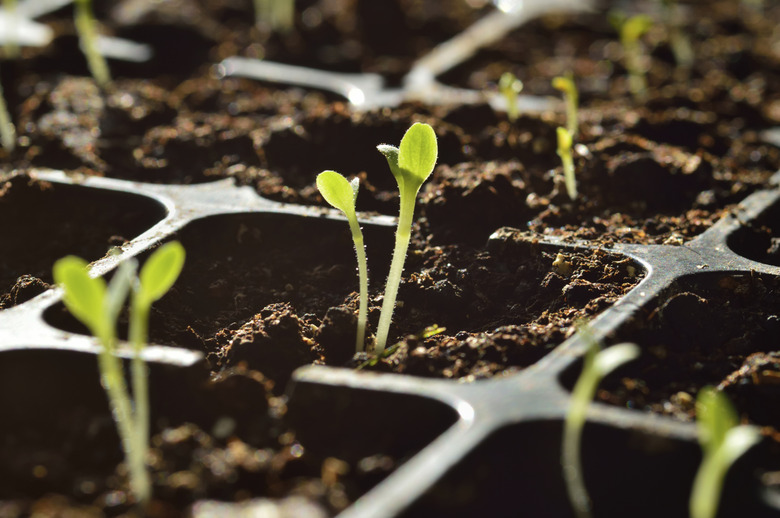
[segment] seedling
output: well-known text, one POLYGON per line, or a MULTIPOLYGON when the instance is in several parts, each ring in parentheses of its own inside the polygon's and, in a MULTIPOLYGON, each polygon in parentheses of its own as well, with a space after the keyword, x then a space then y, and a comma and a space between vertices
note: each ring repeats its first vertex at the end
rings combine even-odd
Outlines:
POLYGON ((407 251, 411 236, 411 229, 416 198, 420 188, 433 171, 438 155, 437 139, 434 131, 430 125, 416 122, 405 133, 398 148, 384 144, 376 147, 384 155, 399 187, 400 199, 400 209, 394 249, 389 273, 387 279, 377 332, 375 347, 375 352, 378 356, 385 348, 407 251))
POLYGON ((259 27, 266 23, 272 30, 284 33, 289 32, 294 27, 294 20, 295 4, 294 0, 254 0, 256 24, 259 27))
POLYGON ((367 317, 368 295, 368 278, 367 263, 362 232, 357 219, 355 208, 359 184, 359 179, 355 178, 350 182, 342 175, 334 171, 329 170, 318 174, 316 181, 317 187, 323 197, 330 205, 343 212, 347 219, 349 225, 357 256, 359 280, 359 307, 356 342, 356 350, 359 352, 364 350, 367 317))
POLYGON ((677 64, 681 69, 690 69, 694 61, 694 53, 689 39, 682 30, 679 20, 677 0, 661 0, 663 22, 666 28, 669 38, 669 43, 677 64))
POLYGON ((152 254, 136 278, 137 263, 131 259, 122 263, 109 284, 102 278, 90 278, 87 262, 75 256, 68 256, 56 261, 53 270, 54 281, 64 289, 63 302, 73 316, 83 323, 102 345, 98 358, 102 384, 108 395, 113 414, 119 433, 129 470, 131 489, 140 505, 145 505, 151 498, 151 484, 145 461, 148 449, 149 420, 148 385, 145 366, 140 355, 146 341, 150 305, 169 290, 181 271, 184 259, 184 248, 176 241, 161 247, 152 254), (134 353, 131 367, 134 401, 130 398, 122 367, 122 361, 116 354, 117 342, 116 321, 126 298, 132 289, 129 333, 134 353))
POLYGON ((557 127, 557 138, 558 144, 557 153, 562 161, 564 173, 564 179, 567 192, 571 200, 575 200, 578 194, 576 182, 574 165, 572 153, 572 149, 573 141, 572 136, 566 128, 557 127))
POLYGON ((498 84, 499 92, 505 97, 507 108, 507 115, 510 121, 515 121, 519 115, 518 101, 517 99, 519 94, 523 88, 523 84, 515 75, 510 72, 504 72, 500 78, 498 84))
POLYGON ((725 477, 731 465, 748 450, 759 441, 761 436, 758 428, 750 425, 739 425, 738 415, 726 396, 712 387, 705 387, 699 391, 696 403, 696 411, 698 435, 703 454, 703 459, 695 478, 689 504, 690 518, 715 518, 725 477))
POLYGON ((629 17, 613 14, 612 20, 618 31, 624 55, 624 65, 629 75, 629 91, 637 98, 644 98, 647 90, 647 84, 645 76, 646 67, 644 63, 645 59, 640 39, 652 27, 652 20, 649 16, 641 14, 629 17))
POLYGON ((572 138, 576 137, 578 130, 578 120, 577 116, 578 104, 578 92, 572 76, 563 76, 555 77, 552 82, 552 86, 559 91, 563 92, 566 106, 567 122, 566 127, 572 138))
POLYGON ((111 79, 108 67, 104 57, 98 50, 97 41, 96 21, 92 9, 91 0, 75 0, 75 25, 79 36, 81 48, 85 55, 89 69, 98 86, 105 88, 110 84, 111 79))
POLYGON ((587 327, 582 326, 579 330, 587 344, 587 350, 584 357, 582 371, 574 387, 570 400, 570 405, 564 427, 561 462, 563 467, 563 473, 569 497, 577 518, 586 518, 590 516, 591 503, 585 487, 581 461, 581 438, 588 408, 602 379, 621 365, 636 358, 639 354, 639 349, 635 344, 623 343, 600 350, 600 344, 592 335, 587 327))

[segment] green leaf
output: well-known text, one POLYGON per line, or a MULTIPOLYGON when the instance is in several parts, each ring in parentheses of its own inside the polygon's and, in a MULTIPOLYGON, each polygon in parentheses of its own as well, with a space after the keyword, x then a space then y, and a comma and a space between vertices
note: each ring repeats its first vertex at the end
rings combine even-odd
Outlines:
POLYGON ((624 22, 621 28, 621 39, 627 42, 632 42, 636 41, 651 28, 653 23, 651 18, 647 15, 641 14, 640 15, 636 15, 629 18, 624 22))
POLYGON ((703 449, 707 451, 717 449, 725 440, 727 432, 739 423, 738 415, 725 394, 709 386, 701 389, 698 394, 696 404, 696 417, 699 428, 699 439, 703 449))
POLYGON ((384 155, 387 161, 393 175, 396 179, 400 192, 404 192, 404 175, 398 164, 399 150, 396 146, 382 144, 377 146, 378 151, 384 155))
POLYGON ((499 79, 498 87, 504 96, 520 94, 523 88, 523 83, 515 75, 510 72, 504 72, 499 79))
POLYGON ((138 262, 134 259, 130 259, 121 263, 117 269, 108 286, 104 300, 104 311, 108 322, 115 323, 123 305, 132 286, 135 281, 138 262))
POLYGON ((611 346, 598 352, 594 361, 594 368, 602 378, 619 367, 621 365, 638 357, 640 353, 639 347, 632 343, 623 343, 611 346))
POLYGON ((552 86, 556 89, 570 95, 572 92, 576 92, 576 88, 573 80, 569 77, 559 76, 552 79, 552 86))
POLYGON ((349 216, 355 213, 355 206, 357 195, 358 182, 356 177, 353 182, 349 182, 344 176, 332 170, 328 170, 319 174, 316 179, 316 184, 319 191, 325 200, 334 207, 349 216))
POLYGON ((140 272, 139 278, 140 282, 140 290, 143 298, 149 304, 159 299, 170 289, 181 273, 185 258, 185 249, 178 241, 172 241, 158 248, 146 261, 140 272))
POLYGON ((58 260, 53 267, 53 276, 56 284, 62 286, 64 293, 63 301, 68 310, 80 321, 86 325, 94 335, 102 327, 104 318, 103 302, 106 294, 106 282, 101 278, 91 278, 87 272, 88 262, 76 256, 67 256, 58 260))
POLYGON ((431 175, 436 162, 438 153, 437 140, 434 130, 430 125, 422 123, 415 123, 407 131, 401 141, 398 153, 398 166, 403 172, 405 176, 410 175, 406 180, 410 180, 419 186, 431 175))

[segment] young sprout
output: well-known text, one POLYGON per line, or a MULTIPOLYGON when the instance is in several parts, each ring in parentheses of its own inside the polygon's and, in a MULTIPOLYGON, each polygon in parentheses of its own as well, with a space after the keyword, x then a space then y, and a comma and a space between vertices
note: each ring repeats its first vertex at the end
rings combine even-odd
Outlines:
POLYGON ((703 453, 703 460, 695 477, 689 504, 690 518, 715 518, 725 477, 731 465, 748 450, 760 440, 760 433, 757 427, 749 425, 739 425, 738 415, 726 396, 712 387, 705 387, 698 392, 696 404, 696 415, 699 440, 703 453))
POLYGON ((566 106, 567 122, 566 127, 572 138, 576 137, 578 130, 578 120, 577 116, 578 104, 578 92, 572 76, 570 75, 555 77, 552 82, 552 86, 559 91, 563 92, 566 106))
POLYGON ((573 141, 572 136, 566 128, 557 127, 557 138, 558 144, 557 153, 562 161, 564 173, 564 179, 567 192, 571 200, 575 200, 578 194, 576 182, 574 165, 572 153, 572 149, 573 141))
POLYGON ((430 125, 416 122, 405 133, 398 148, 384 144, 376 147, 384 155, 398 184, 400 196, 400 209, 394 250, 389 273, 387 279, 377 332, 375 352, 378 356, 385 348, 409 242, 410 242, 414 207, 419 189, 432 172, 436 162, 438 153, 436 134, 430 125))
POLYGON ((96 21, 92 9, 91 0, 75 0, 75 25, 79 36, 81 48, 85 55, 90 72, 98 85, 102 88, 106 88, 111 81, 109 70, 104 57, 98 50, 97 40, 96 21))
POLYGON ((677 64, 681 69, 690 69, 694 61, 694 53, 689 39, 683 31, 679 19, 678 8, 676 0, 661 0, 663 21, 669 37, 669 43, 677 64))
POLYGON ((523 84, 515 75, 510 72, 504 72, 500 78, 498 84, 499 92, 505 97, 507 108, 507 115, 510 121, 515 121, 519 115, 519 111, 517 97, 523 88, 523 84))
POLYGON ((145 461, 148 449, 149 418, 147 374, 140 353, 145 343, 150 305, 168 291, 180 273, 184 259, 184 249, 177 241, 162 246, 151 255, 140 272, 140 277, 136 277, 137 263, 133 260, 123 261, 109 284, 102 278, 94 278, 89 275, 87 262, 75 256, 67 256, 57 261, 53 268, 54 281, 64 290, 63 302, 73 316, 83 323, 102 345, 98 359, 102 385, 108 394, 113 416, 116 422, 129 471, 131 489, 140 504, 146 505, 151 497, 151 484, 145 461), (134 351, 132 374, 134 401, 130 398, 123 372, 122 361, 115 353, 117 346, 116 321, 126 298, 133 291, 130 312, 130 335, 134 351))
POLYGON ((636 358, 639 354, 639 349, 635 344, 623 343, 600 350, 600 345, 586 326, 581 326, 580 332, 587 344, 587 350, 584 357, 582 371, 574 387, 570 400, 570 405, 564 427, 561 461, 568 494, 577 518, 586 518, 590 516, 590 501, 585 487, 581 459, 581 438, 588 407, 594 396, 597 388, 602 379, 621 365, 636 358))
POLYGON ((645 77, 645 68, 644 59, 640 38, 652 27, 652 19, 646 15, 641 14, 630 17, 617 15, 612 19, 618 30, 620 39, 624 54, 624 63, 629 75, 629 91, 637 98, 642 98, 646 95, 647 85, 645 77))
POLYGON ((295 0, 254 0, 256 24, 259 27, 266 23, 273 30, 282 33, 289 32, 294 27, 295 0))
POLYGON ((0 84, 0 142, 5 150, 10 153, 15 149, 16 137, 16 131, 6 104, 3 90, 0 84))
POLYGON ((347 219, 349 225, 357 256, 359 281, 359 307, 356 342, 356 350, 359 352, 364 350, 365 335, 367 318, 368 294, 368 279, 367 264, 362 231, 357 219, 355 208, 359 184, 359 179, 355 178, 350 182, 342 175, 334 171, 329 170, 318 174, 316 181, 317 187, 322 196, 330 205, 343 212, 347 219))

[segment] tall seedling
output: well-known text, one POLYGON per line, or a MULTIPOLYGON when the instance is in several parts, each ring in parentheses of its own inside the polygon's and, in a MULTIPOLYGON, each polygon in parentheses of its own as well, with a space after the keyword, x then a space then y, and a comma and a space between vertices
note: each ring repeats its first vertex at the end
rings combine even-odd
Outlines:
POLYGON ((377 332, 375 348, 375 354, 381 354, 385 348, 409 243, 415 203, 419 189, 432 172, 437 159, 438 151, 436 135, 431 126, 423 123, 415 123, 405 133, 398 148, 384 144, 376 147, 384 155, 399 187, 400 199, 400 210, 392 261, 387 279, 377 332))
POLYGON ((109 69, 105 59, 98 49, 97 40, 96 22, 92 9, 91 0, 75 0, 75 24, 79 37, 81 48, 85 55, 89 69, 98 86, 105 88, 110 84, 111 80, 109 69))
POLYGON ((148 449, 149 419, 147 370, 140 355, 146 340, 150 305, 169 290, 182 270, 185 252, 180 243, 172 242, 161 247, 151 255, 140 272, 140 276, 136 277, 137 263, 133 260, 124 261, 109 284, 102 278, 93 278, 89 275, 87 262, 75 256, 68 256, 56 261, 53 270, 54 281, 64 290, 63 301, 68 310, 87 327, 102 345, 98 358, 102 385, 107 393, 129 469, 131 490, 140 504, 147 504, 151 497, 151 484, 145 461, 148 449), (123 372, 122 361, 116 354, 117 344, 116 321, 128 294, 132 290, 129 333, 133 345, 134 355, 131 367, 134 397, 135 401, 131 400, 123 372))
POLYGON ((360 353, 364 348, 367 317, 368 293, 368 276, 367 263, 362 232, 356 214, 355 208, 359 184, 359 180, 355 178, 350 182, 342 175, 334 171, 329 170, 319 174, 316 180, 317 187, 324 199, 335 208, 343 212, 348 221, 357 256, 359 280, 359 309, 356 340, 356 350, 360 353))

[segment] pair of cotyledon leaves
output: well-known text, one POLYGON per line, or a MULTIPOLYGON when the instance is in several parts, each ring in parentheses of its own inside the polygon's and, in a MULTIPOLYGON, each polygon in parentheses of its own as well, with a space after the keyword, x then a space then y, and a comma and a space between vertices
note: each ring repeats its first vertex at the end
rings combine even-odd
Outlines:
MULTIPOLYGON (((438 150, 436 137, 434 131, 430 125, 422 123, 415 123, 407 130, 398 148, 384 144, 376 147, 386 158, 396 180, 402 197, 411 196, 415 197, 421 186, 432 172, 437 159, 438 150)), ((350 182, 334 171, 325 171, 317 177, 317 186, 326 201, 349 216, 354 215, 358 186, 358 180, 354 179, 350 182)))
MULTIPOLYGON (((127 261, 117 271, 115 275, 125 278, 114 280, 109 284, 101 277, 94 278, 89 275, 86 261, 76 256, 68 256, 61 259, 54 264, 53 273, 55 282, 63 287, 64 291, 63 301, 70 312, 88 327, 95 336, 105 338, 110 331, 107 326, 113 325, 130 288, 135 274, 135 268, 127 261)), ((147 259, 140 271, 133 303, 141 307, 148 307, 166 293, 177 279, 183 267, 185 252, 183 246, 177 242, 171 242, 160 247, 147 259)))

